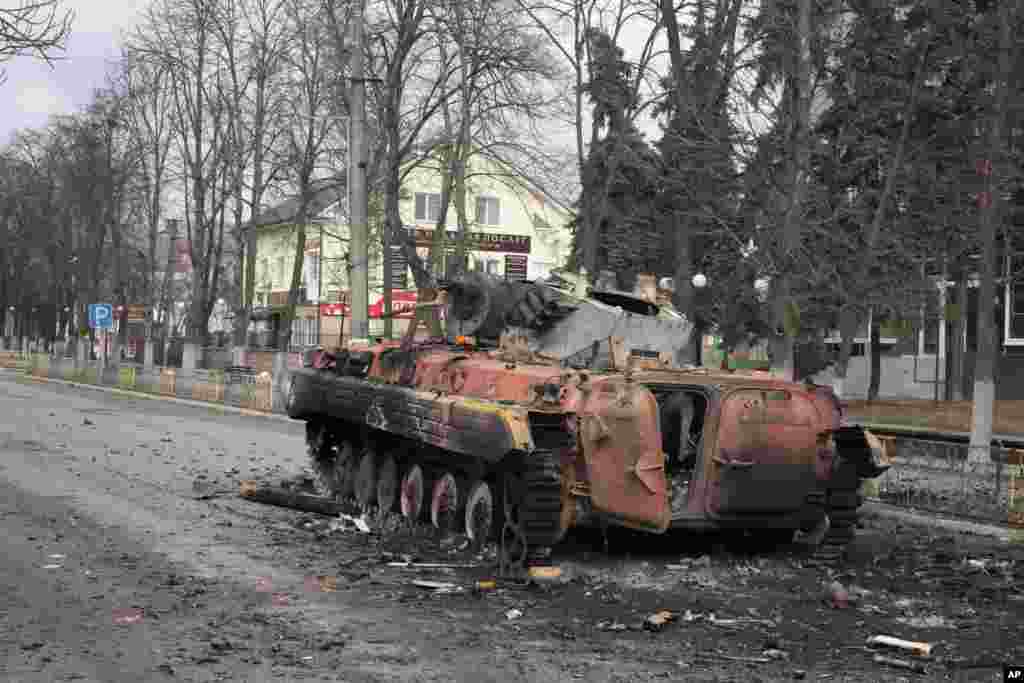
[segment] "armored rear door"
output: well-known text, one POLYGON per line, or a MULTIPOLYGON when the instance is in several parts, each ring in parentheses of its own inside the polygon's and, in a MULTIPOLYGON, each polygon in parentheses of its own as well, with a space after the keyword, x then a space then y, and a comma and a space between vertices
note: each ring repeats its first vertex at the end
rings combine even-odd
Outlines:
POLYGON ((709 487, 707 503, 708 512, 715 515, 766 513, 775 514, 799 509, 816 483, 815 471, 819 414, 813 403, 798 393, 788 390, 757 388, 740 388, 730 392, 723 397, 716 443, 711 451, 712 457, 705 465, 709 487))

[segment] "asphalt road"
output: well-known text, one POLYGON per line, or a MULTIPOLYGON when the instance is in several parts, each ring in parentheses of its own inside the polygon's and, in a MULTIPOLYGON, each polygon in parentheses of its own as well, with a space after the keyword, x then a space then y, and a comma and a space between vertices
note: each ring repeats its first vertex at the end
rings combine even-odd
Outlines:
POLYGON ((723 552, 712 541, 671 538, 653 545, 654 551, 618 550, 610 557, 595 552, 584 535, 558 551, 568 582, 539 592, 437 593, 410 584, 414 577, 470 585, 474 572, 427 574, 388 568, 382 560, 402 552, 467 561, 420 535, 333 533, 298 512, 256 505, 236 498, 238 479, 280 480, 304 471, 303 425, 50 384, 37 384, 0 373, 0 643, 0 678, 9 681, 276 681, 303 680, 377 681, 784 681, 996 680, 1000 663, 1024 658, 1019 568, 1024 566, 1024 549, 991 539, 929 533, 882 520, 862 530, 850 567, 837 575, 827 574, 786 553, 744 557, 723 552), (863 649, 865 636, 877 633, 930 640, 940 653, 924 676, 879 665, 863 649), (646 614, 665 608, 696 615, 655 634, 636 627, 646 614), (822 602, 822 587, 838 578, 859 595, 857 606, 839 610, 822 602), (710 613, 741 620, 731 627, 707 618, 710 613), (334 590, 324 591, 318 576, 334 576, 334 590))

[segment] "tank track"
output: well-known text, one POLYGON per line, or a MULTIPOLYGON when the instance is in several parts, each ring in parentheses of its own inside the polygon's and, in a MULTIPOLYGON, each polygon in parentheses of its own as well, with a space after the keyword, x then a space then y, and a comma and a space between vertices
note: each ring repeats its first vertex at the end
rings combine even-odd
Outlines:
POLYGON ((839 563, 844 559, 848 546, 854 537, 860 516, 860 508, 865 500, 859 489, 859 480, 855 477, 846 477, 853 480, 842 485, 829 487, 819 499, 829 518, 829 527, 821 544, 813 551, 813 559, 825 563, 839 563))
POLYGON ((306 423, 306 441, 308 462, 314 474, 314 486, 317 494, 335 499, 343 498, 342 484, 338 477, 337 460, 339 456, 331 431, 322 422, 310 421, 306 423))
MULTIPOLYGON (((510 493, 504 511, 496 511, 501 518, 495 520, 496 531, 501 530, 501 523, 512 527, 511 533, 530 555, 546 553, 561 540, 565 533, 562 523, 562 488, 560 463, 551 449, 537 449, 516 459, 512 468, 502 474, 502 478, 509 482, 510 493)), ((313 471, 317 493, 335 499, 344 499, 352 494, 352 481, 346 481, 339 467, 340 445, 331 428, 321 421, 308 421, 306 425, 306 447, 309 465, 313 471)))
POLYGON ((524 579, 530 565, 545 564, 552 547, 561 540, 565 532, 562 526, 562 497, 561 471, 553 451, 546 449, 537 449, 522 456, 513 470, 504 472, 502 477, 503 521, 501 527, 499 551, 499 575, 505 578, 524 579))
POLYGON ((523 459, 523 465, 519 476, 522 484, 518 504, 518 522, 529 546, 548 548, 555 545, 565 536, 562 524, 562 502, 561 469, 553 451, 539 448, 523 459))

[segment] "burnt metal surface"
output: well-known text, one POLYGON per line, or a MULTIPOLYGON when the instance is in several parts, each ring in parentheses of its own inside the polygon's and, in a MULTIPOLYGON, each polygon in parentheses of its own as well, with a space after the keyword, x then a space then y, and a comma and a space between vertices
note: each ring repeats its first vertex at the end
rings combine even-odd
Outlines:
POLYGON ((813 402, 793 389, 761 388, 741 388, 726 394, 723 401, 718 432, 717 447, 705 467, 705 473, 711 484, 707 491, 706 509, 713 514, 761 512, 782 512, 800 508, 804 503, 807 492, 815 487, 818 449, 817 438, 820 416, 813 402))
POLYGON ((312 397, 319 396, 321 403, 317 413, 358 425, 364 424, 369 427, 464 454, 471 454, 490 462, 496 462, 519 445, 509 424, 509 409, 465 398, 435 396, 400 386, 336 375, 325 371, 298 369, 293 372, 295 400, 289 414, 293 417, 309 416, 312 397))
POLYGON ((842 462, 851 464, 860 478, 874 478, 879 476, 890 468, 890 464, 880 441, 870 432, 859 426, 844 426, 832 431, 831 435, 837 452, 842 462))
POLYGON ((668 484, 665 472, 665 459, 658 427, 658 406, 653 394, 643 386, 632 382, 620 381, 605 383, 589 393, 580 413, 580 433, 590 479, 590 497, 595 510, 617 517, 624 526, 664 532, 672 519, 668 501, 668 484))
POLYGON ((772 528, 803 526, 812 496, 837 484, 837 477, 878 476, 878 459, 867 434, 854 448, 849 443, 856 430, 842 430, 842 408, 830 388, 784 381, 765 373, 671 367, 661 354, 682 344, 691 332, 685 319, 631 312, 557 288, 528 283, 496 284, 478 274, 448 289, 448 313, 459 321, 455 329, 487 337, 501 332, 497 347, 472 338, 446 343, 406 339, 342 352, 331 368, 297 370, 289 414, 300 419, 335 418, 340 430, 375 430, 406 439, 417 463, 455 455, 480 478, 500 463, 502 476, 515 475, 518 459, 507 455, 550 452, 560 482, 545 481, 558 530, 582 523, 614 524, 659 533, 671 525, 692 527, 737 526, 772 528), (570 368, 565 358, 573 350, 602 343, 613 352, 615 370, 570 368), (684 411, 685 393, 701 399, 684 411), (658 354, 658 358, 637 359, 637 350, 658 354), (506 328, 510 320, 530 324, 517 329, 506 328))
POLYGON ((531 352, 551 359, 566 360, 614 337, 620 339, 626 349, 676 355, 686 348, 694 330, 693 325, 681 316, 662 311, 655 305, 624 293, 604 292, 585 297, 544 282, 523 283, 506 281, 473 271, 462 276, 447 286, 447 313, 451 335, 473 335, 494 339, 507 332, 523 337, 531 352))

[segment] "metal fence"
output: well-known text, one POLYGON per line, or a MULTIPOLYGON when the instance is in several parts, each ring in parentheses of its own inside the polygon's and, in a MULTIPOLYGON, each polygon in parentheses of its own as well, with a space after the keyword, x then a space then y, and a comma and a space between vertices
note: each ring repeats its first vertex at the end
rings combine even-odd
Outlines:
POLYGON ((894 463, 891 469, 864 489, 867 494, 883 502, 903 507, 1000 524, 1011 524, 1018 508, 1024 511, 1024 449, 995 445, 990 460, 974 462, 968 457, 968 444, 916 436, 890 437, 883 438, 894 463))

